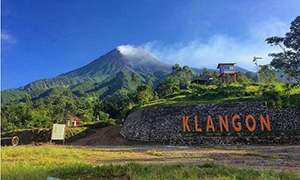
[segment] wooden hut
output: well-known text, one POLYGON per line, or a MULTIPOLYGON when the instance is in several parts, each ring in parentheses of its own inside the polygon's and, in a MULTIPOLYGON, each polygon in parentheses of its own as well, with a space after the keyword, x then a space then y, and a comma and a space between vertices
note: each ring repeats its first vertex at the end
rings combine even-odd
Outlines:
POLYGON ((202 85, 206 85, 208 81, 208 80, 202 77, 198 77, 194 79, 190 82, 193 83, 202 85))
POLYGON ((226 83, 226 81, 224 77, 225 74, 226 76, 226 74, 230 76, 230 82, 232 83, 233 81, 236 82, 236 78, 235 65, 237 63, 219 63, 217 67, 218 70, 219 68, 219 75, 221 83, 226 83))

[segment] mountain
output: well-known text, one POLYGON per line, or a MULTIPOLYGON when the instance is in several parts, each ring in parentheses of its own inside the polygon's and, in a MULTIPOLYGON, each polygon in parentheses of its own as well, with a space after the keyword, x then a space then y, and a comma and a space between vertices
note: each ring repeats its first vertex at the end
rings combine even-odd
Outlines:
POLYGON ((61 75, 58 77, 87 77, 91 78, 95 80, 103 79, 103 78, 115 73, 125 71, 135 71, 145 73, 151 73, 162 70, 165 71, 171 71, 172 66, 164 63, 156 59, 146 52, 139 48, 131 48, 129 50, 124 47, 120 46, 90 63, 85 66, 67 73, 61 75))
POLYGON ((23 99, 26 95, 30 95, 33 99, 37 99, 48 96, 48 95, 60 93, 67 90, 79 94, 86 93, 94 96, 101 97, 112 94, 118 89, 124 88, 130 90, 136 87, 130 83, 132 77, 135 75, 141 83, 149 83, 155 85, 166 76, 167 72, 170 72, 172 66, 164 63, 156 59, 141 49, 124 46, 119 46, 111 51, 88 64, 82 67, 50 79, 44 79, 33 82, 19 88, 6 90, 2 91, 1 95, 2 99, 2 103, 8 103, 12 98, 18 100, 23 99))
MULTIPOLYGON (((33 100, 46 97, 53 94, 59 94, 63 92, 68 91, 78 96, 90 96, 102 99, 107 96, 112 95, 123 89, 127 91, 132 91, 137 87, 138 83, 150 84, 154 87, 162 80, 168 76, 172 69, 172 65, 166 64, 156 59, 146 52, 139 48, 134 48, 130 46, 119 46, 88 64, 82 67, 50 79, 45 79, 39 80, 15 89, 5 90, 1 92, 2 103, 8 103, 11 99, 22 100, 26 95, 30 95, 33 100)), ((202 74, 203 69, 190 68, 198 74, 202 74)), ((237 71, 240 71, 244 73, 250 72, 237 66, 237 71)))
POLYGON ((102 81, 111 75, 119 72, 128 71, 146 73, 152 73, 158 71, 165 71, 170 72, 172 66, 164 63, 156 59, 146 52, 139 48, 127 48, 123 46, 120 46, 88 64, 82 67, 77 69, 60 75, 54 78, 49 79, 45 79, 39 80, 17 89, 23 91, 34 91, 44 89, 42 90, 48 89, 59 86, 68 87, 76 85, 87 81, 91 81, 100 82, 102 81))

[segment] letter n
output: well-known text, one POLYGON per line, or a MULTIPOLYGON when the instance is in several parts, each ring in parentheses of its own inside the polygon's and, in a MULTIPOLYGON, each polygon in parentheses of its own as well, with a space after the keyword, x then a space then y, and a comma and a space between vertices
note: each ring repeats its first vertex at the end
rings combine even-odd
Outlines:
POLYGON ((189 117, 190 116, 185 116, 187 117, 183 116, 183 131, 186 132, 186 129, 189 133, 190 131, 190 129, 188 125, 189 117))
POLYGON ((264 131, 264 126, 266 126, 267 130, 270 131, 271 131, 270 123, 269 116, 270 115, 266 115, 267 123, 266 121, 262 115, 260 115, 260 118, 261 130, 264 131))
POLYGON ((229 116, 225 115, 225 122, 222 116, 219 116, 219 121, 220 131, 223 131, 223 126, 227 132, 228 131, 229 131, 228 121, 228 117, 229 116))

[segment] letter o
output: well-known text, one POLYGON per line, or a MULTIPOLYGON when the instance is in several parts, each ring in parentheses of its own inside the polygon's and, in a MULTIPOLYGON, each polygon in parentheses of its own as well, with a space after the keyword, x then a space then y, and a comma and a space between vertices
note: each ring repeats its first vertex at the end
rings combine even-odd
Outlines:
POLYGON ((246 125, 248 130, 252 132, 256 129, 256 123, 255 119, 253 115, 247 115, 246 120, 246 125), (253 125, 251 128, 249 124, 249 119, 251 119, 253 123, 253 125))

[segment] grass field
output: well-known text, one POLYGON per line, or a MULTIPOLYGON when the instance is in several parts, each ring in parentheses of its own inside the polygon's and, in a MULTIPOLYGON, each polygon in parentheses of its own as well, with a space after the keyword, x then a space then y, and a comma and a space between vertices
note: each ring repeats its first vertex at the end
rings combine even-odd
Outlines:
MULTIPOLYGON (((129 148, 119 148, 115 149, 107 148, 86 148, 65 146, 44 145, 40 146, 28 146, 6 147, 1 147, 1 178, 6 180, 15 179, 45 179, 49 176, 65 179, 163 179, 263 179, 300 179, 299 175, 288 173, 283 173, 271 171, 262 171, 250 169, 243 169, 217 164, 213 160, 199 154, 195 151, 188 153, 183 149, 176 151, 167 151, 156 149, 150 149, 136 150, 129 148), (177 162, 183 162, 187 159, 189 163, 180 164, 177 162), (176 160, 174 164, 170 160, 176 160)), ((251 153, 244 151, 233 150, 229 152, 235 155, 248 156, 260 158, 265 158, 263 154, 251 153)), ((226 151, 215 149, 209 149, 207 152, 218 154, 222 153, 226 156, 226 151)), ((269 159, 274 157, 268 156, 269 159)), ((203 150, 202 155, 205 154, 203 150)))

